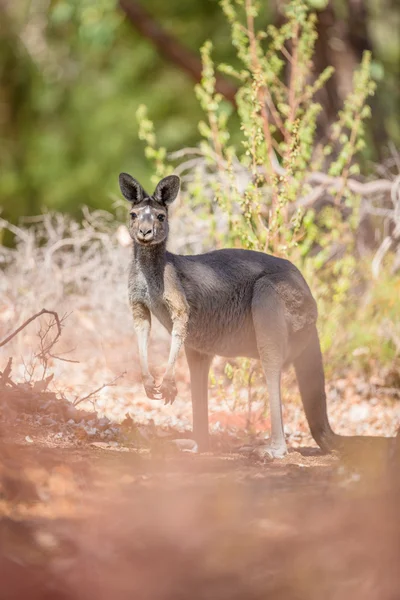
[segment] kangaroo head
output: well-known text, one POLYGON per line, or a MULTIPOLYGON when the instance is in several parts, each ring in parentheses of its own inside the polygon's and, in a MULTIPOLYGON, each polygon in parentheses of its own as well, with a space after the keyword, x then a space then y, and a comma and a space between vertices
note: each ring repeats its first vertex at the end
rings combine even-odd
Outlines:
POLYGON ((121 191, 124 197, 131 203, 129 232, 132 238, 136 243, 143 245, 154 245, 165 241, 168 235, 168 205, 174 201, 178 194, 180 186, 180 180, 178 176, 174 175, 167 176, 158 183, 154 192, 151 196, 147 194, 140 184, 130 175, 122 172, 119 176, 119 183, 121 191))

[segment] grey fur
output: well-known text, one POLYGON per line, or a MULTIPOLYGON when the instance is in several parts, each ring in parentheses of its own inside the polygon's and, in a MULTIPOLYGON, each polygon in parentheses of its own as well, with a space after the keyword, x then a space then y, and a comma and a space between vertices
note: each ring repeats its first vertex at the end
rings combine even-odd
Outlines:
MULTIPOLYGON (((288 364, 294 364, 304 407, 313 437, 325 451, 339 446, 341 437, 332 432, 327 415, 323 366, 316 326, 317 307, 307 284, 298 269, 289 261, 263 253, 238 249, 226 249, 193 256, 176 255, 167 251, 168 222, 167 203, 177 195, 177 176, 160 181, 156 189, 157 198, 145 195, 134 207, 134 217, 130 225, 130 233, 134 242, 129 278, 129 297, 138 339, 144 386, 149 397, 163 397, 166 402, 173 402, 177 392, 174 377, 175 362, 180 348, 184 345, 190 370, 192 399, 194 436, 201 450, 207 450, 209 445, 208 420, 208 373, 214 355, 229 357, 241 356, 261 359, 268 390, 271 414, 271 437, 262 450, 266 456, 281 457, 287 452, 283 430, 280 388, 281 372, 288 364), (147 347, 152 313, 172 335, 171 351, 162 384, 158 388, 148 369, 147 347), (162 196, 169 200, 160 204, 162 196)), ((125 197, 135 196, 138 183, 124 177, 121 190, 125 197)))

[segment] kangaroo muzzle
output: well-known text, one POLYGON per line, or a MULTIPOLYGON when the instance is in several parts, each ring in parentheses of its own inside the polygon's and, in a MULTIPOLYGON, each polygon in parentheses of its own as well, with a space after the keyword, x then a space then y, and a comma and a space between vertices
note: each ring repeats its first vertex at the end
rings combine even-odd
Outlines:
POLYGON ((145 221, 141 222, 138 229, 137 236, 138 240, 142 242, 149 242, 153 240, 154 236, 154 228, 153 223, 146 219, 145 221))

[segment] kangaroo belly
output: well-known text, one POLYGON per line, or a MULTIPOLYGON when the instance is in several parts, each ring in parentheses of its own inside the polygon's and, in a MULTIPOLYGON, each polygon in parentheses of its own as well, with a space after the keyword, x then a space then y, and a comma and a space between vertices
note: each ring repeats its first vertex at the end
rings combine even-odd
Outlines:
POLYGON ((257 358, 258 355, 254 328, 250 313, 234 321, 230 320, 226 322, 222 314, 214 315, 207 315, 207 319, 190 319, 186 340, 186 343, 191 347, 199 351, 214 355, 227 357, 244 356, 257 358))

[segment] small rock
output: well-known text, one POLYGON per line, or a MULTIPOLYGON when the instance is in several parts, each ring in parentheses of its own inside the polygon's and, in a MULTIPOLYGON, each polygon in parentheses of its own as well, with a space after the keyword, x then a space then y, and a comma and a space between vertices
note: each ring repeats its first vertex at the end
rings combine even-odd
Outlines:
POLYGON ((107 442, 109 443, 101 442, 93 442, 89 445, 96 447, 104 449, 117 451, 122 452, 129 452, 129 448, 124 447, 120 446, 117 442, 107 442))
POLYGON ((170 444, 171 443, 176 446, 179 450, 183 452, 198 453, 198 446, 194 439, 176 439, 175 440, 171 440, 170 444))
POLYGON ((365 404, 354 405, 350 407, 349 414, 349 420, 354 423, 365 421, 369 418, 370 412, 370 407, 364 403, 365 404))
POLYGON ((57 540, 53 534, 49 532, 45 531, 40 531, 40 530, 36 532, 35 536, 36 540, 39 545, 47 550, 54 551, 58 544, 57 540))
POLYGON ((91 437, 97 435, 98 433, 98 432, 97 428, 93 427, 85 427, 85 432, 86 430, 87 435, 91 437))

